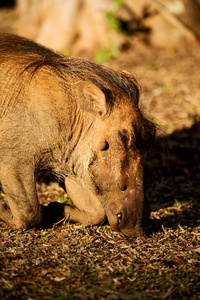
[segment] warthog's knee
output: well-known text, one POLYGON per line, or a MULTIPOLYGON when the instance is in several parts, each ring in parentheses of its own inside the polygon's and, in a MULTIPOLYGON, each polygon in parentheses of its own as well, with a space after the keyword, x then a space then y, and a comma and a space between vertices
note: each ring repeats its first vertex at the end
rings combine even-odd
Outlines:
POLYGON ((26 229, 36 227, 40 224, 40 220, 38 217, 38 220, 29 220, 31 219, 18 220, 14 222, 15 226, 14 224, 15 229, 26 229))
POLYGON ((104 222, 106 218, 106 215, 104 210, 102 209, 98 209, 100 210, 97 210, 91 213, 90 215, 90 219, 89 223, 92 225, 98 225, 104 222))
POLYGON ((30 213, 28 215, 24 216, 24 215, 17 218, 16 217, 12 218, 14 219, 14 225, 15 229, 26 229, 36 227, 40 224, 42 217, 40 212, 36 214, 30 213))

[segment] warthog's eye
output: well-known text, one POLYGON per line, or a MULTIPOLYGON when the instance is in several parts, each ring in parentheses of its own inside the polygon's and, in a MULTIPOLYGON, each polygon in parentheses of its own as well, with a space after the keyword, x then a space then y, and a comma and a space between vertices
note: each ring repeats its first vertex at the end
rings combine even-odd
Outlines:
POLYGON ((99 146, 99 150, 101 151, 105 151, 109 149, 109 143, 105 140, 101 142, 99 146))
POLYGON ((118 131, 118 138, 122 141, 125 146, 127 146, 128 140, 128 134, 126 130, 120 131, 119 129, 118 131))

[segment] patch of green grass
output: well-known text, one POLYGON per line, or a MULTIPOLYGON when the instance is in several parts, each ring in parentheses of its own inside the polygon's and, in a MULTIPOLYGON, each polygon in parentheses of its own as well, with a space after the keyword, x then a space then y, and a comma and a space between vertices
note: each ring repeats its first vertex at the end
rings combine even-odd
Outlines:
POLYGON ((62 51, 63 54, 67 56, 71 55, 70 54, 70 50, 68 49, 66 49, 62 51))
POLYGON ((2 257, 6 259, 7 259, 7 257, 4 253, 0 251, 0 255, 4 256, 2 257))
POLYGON ((59 202, 63 204, 71 204, 68 198, 60 196, 59 198, 59 202))
POLYGON ((90 225, 92 224, 85 224, 81 226, 85 229, 92 226, 90 225))
POLYGON ((162 67, 163 67, 163 62, 159 60, 155 60, 153 63, 153 67, 156 69, 158 69, 162 67))
POLYGON ((175 198, 174 200, 175 204, 176 204, 181 207, 181 203, 175 198))
POLYGON ((119 10, 124 1, 125 0, 114 0, 112 4, 111 10, 105 14, 105 19, 108 26, 113 34, 113 40, 112 44, 108 47, 102 48, 96 52, 95 59, 96 62, 101 63, 107 62, 111 60, 112 59, 117 57, 119 53, 119 46, 117 42, 116 44, 116 34, 123 31, 121 29, 121 24, 120 20, 116 17, 117 13, 119 10))
POLYGON ((105 18, 106 16, 106 20, 108 24, 111 29, 117 32, 121 31, 121 23, 118 19, 117 20, 114 16, 112 12, 108 12, 107 14, 106 12, 105 18))
POLYGON ((111 30, 118 32, 121 31, 121 22, 117 19, 116 15, 121 7, 124 1, 125 0, 114 0, 112 4, 112 7, 110 11, 105 14, 105 17, 108 24, 111 30))
POLYGON ((96 52, 95 58, 96 62, 101 63, 107 62, 108 61, 118 56, 119 51, 118 47, 114 46, 113 46, 109 48, 103 48, 96 52))
POLYGON ((53 299, 62 300, 78 300, 79 298, 75 296, 71 295, 65 296, 59 296, 56 294, 52 294, 49 296, 53 299))

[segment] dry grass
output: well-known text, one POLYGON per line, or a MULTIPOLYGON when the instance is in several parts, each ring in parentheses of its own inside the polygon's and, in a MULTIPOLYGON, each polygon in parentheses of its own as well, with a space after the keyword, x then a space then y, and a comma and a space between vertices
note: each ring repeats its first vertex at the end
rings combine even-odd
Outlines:
POLYGON ((164 228, 150 237, 141 239, 127 239, 120 235, 114 233, 107 227, 99 227, 95 228, 64 224, 60 227, 44 230, 17 232, 12 232, 2 228, 1 263, 2 272, 0 281, 2 289, 1 294, 2 299, 120 299, 164 299, 171 298, 198 299, 199 281, 199 258, 200 250, 199 245, 200 233, 180 227, 176 230, 164 228))
MULTIPOLYGON (((61 223, 46 229, 19 231, 10 230, 1 222, 0 227, 0 299, 57 299, 61 300, 72 299, 200 299, 200 169, 200 153, 199 149, 200 141, 200 104, 199 89, 200 77, 199 70, 200 50, 199 46, 192 47, 186 46, 179 49, 155 50, 141 44, 138 48, 131 49, 111 63, 112 67, 129 70, 136 73, 143 85, 143 96, 149 103, 149 110, 159 127, 159 134, 153 150, 150 152, 147 167, 147 193, 152 208, 151 219, 149 223, 147 237, 134 239, 128 239, 121 235, 112 231, 109 226, 92 227, 75 224, 61 223)), ((38 187, 41 202, 60 200, 67 195, 54 183, 47 186, 42 182, 38 187)))

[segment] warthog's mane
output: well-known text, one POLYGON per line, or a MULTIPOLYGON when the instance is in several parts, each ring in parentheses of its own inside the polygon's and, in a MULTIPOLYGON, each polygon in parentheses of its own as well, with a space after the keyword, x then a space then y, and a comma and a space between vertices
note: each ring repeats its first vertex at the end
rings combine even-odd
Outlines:
MULTIPOLYGON (((58 79, 62 80, 62 86, 65 81, 66 86, 75 79, 79 79, 83 81, 90 81, 100 88, 105 94, 109 101, 115 101, 115 99, 120 99, 121 97, 134 100, 139 96, 137 80, 132 76, 131 80, 126 76, 119 72, 111 70, 112 69, 106 67, 81 58, 66 56, 57 52, 44 47, 25 38, 10 34, 0 34, 0 63, 8 59, 16 62, 16 67, 21 69, 21 75, 25 71, 30 70, 26 73, 27 81, 39 70, 44 67, 49 69, 49 70, 57 75, 58 79)), ((20 81, 20 76, 16 79, 20 81)))

